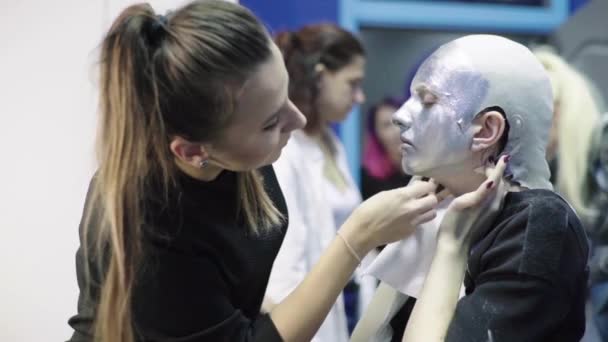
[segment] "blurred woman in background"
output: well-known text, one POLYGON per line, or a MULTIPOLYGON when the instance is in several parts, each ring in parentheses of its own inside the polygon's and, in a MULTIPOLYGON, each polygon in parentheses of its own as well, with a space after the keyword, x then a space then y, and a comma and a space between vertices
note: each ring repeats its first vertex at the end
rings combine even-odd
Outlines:
POLYGON ((400 108, 403 103, 401 99, 386 97, 379 103, 373 106, 369 111, 367 119, 366 134, 362 162, 362 194, 364 199, 368 198, 381 191, 397 188, 407 185, 411 177, 403 172, 401 165, 402 154, 400 149, 401 143, 398 126, 393 123, 392 115, 400 108))
MULTIPOLYGON (((304 129, 293 132, 291 139, 283 151, 281 158, 274 164, 278 179, 285 196, 290 216, 289 228, 272 270, 266 294, 267 303, 280 302, 302 281, 335 235, 338 228, 362 200, 359 191, 349 172, 344 147, 332 129, 331 124, 342 122, 354 106, 363 103, 365 98, 361 85, 364 76, 365 54, 363 46, 352 34, 332 24, 314 24, 293 32, 284 32, 277 35, 275 41, 282 52, 290 78, 289 97, 306 117, 307 123, 304 129)), ((356 324, 358 308, 358 284, 351 281, 345 290, 346 301, 340 296, 313 341, 334 342, 347 341, 349 336, 348 326, 356 324)), ((368 293, 373 292, 374 283, 368 293)))
POLYGON ((553 89, 554 99, 554 114, 546 156, 551 166, 552 180, 557 191, 564 196, 575 209, 588 230, 597 215, 589 200, 593 190, 587 172, 593 131, 600 118, 600 112, 588 80, 565 62, 562 58, 545 48, 538 48, 534 53, 548 72, 553 89))
POLYGON ((603 146, 601 137, 605 136, 600 111, 602 101, 595 93, 592 83, 560 57, 545 47, 534 50, 535 54, 549 74, 553 89, 554 99, 554 114, 546 156, 552 170, 552 180, 557 191, 569 201, 579 215, 592 243, 592 253, 590 281, 591 285, 590 298, 593 310, 592 319, 603 341, 608 339, 608 265, 608 236, 605 212, 608 208, 608 184, 604 181, 607 170, 605 164, 601 162, 603 146))

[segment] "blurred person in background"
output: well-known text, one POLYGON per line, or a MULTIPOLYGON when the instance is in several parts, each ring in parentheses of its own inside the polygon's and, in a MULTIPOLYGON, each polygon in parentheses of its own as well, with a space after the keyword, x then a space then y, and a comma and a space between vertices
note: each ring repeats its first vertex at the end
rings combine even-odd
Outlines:
POLYGON ((593 189, 590 179, 586 176, 589 163, 589 154, 591 146, 593 131, 600 117, 599 107, 587 79, 560 57, 545 47, 535 49, 534 53, 548 72, 553 89, 554 99, 554 115, 546 153, 546 157, 550 164, 552 175, 551 179, 557 191, 564 196, 577 212, 585 226, 589 229, 597 214, 589 200, 593 189))
POLYGON ((400 147, 401 142, 398 127, 394 125, 392 115, 400 108, 404 101, 400 99, 390 97, 386 97, 380 102, 372 107, 369 111, 367 118, 366 134, 362 162, 362 194, 364 199, 368 198, 381 191, 392 189, 405 186, 409 183, 411 176, 404 173, 401 166, 401 161, 402 155, 400 147))
POLYGON ((590 237, 592 241, 593 252, 590 264, 591 268, 590 277, 590 298, 592 306, 592 318, 602 341, 608 341, 608 142, 608 116, 604 114, 601 120, 595 128, 591 144, 587 176, 595 191, 590 193, 590 201, 597 210, 597 215, 590 228, 590 237))
POLYGON ((602 101, 594 91, 593 84, 548 47, 538 47, 534 52, 549 74, 554 96, 554 115, 546 155, 551 167, 552 175, 551 179, 557 191, 569 201, 581 219, 591 241, 592 249, 590 282, 592 287, 590 292, 593 311, 593 320, 603 340, 608 340, 608 244, 606 216, 604 212, 608 209, 607 193, 608 187, 603 178, 607 170, 601 160, 603 128, 600 111, 602 101))
MULTIPOLYGON (((285 196, 289 213, 289 228, 272 270, 266 294, 266 303, 270 305, 281 301, 293 291, 311 269, 335 235, 338 228, 361 202, 361 196, 358 188, 349 172, 344 147, 330 126, 345 120, 353 107, 366 101, 361 85, 364 76, 365 54, 363 46, 355 36, 333 24, 322 23, 306 26, 295 32, 282 32, 275 37, 275 41, 282 52, 290 78, 289 97, 305 116, 308 121, 304 129, 295 131, 279 159, 274 165, 278 179, 285 196)), ((353 279, 345 288, 344 295, 339 297, 313 340, 317 342, 336 342, 347 341, 349 337, 349 327, 353 328, 358 317, 361 293, 368 292, 370 297, 375 287, 375 281, 370 278, 370 284, 360 289, 359 283, 353 279)))

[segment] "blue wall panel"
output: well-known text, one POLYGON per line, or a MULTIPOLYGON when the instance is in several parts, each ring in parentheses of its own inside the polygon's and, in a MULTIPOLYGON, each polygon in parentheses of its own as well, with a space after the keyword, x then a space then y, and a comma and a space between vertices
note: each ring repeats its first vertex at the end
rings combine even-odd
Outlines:
POLYGON ((571 14, 575 12, 579 9, 585 5, 590 1, 588 0, 570 0, 570 12, 571 14))
POLYGON ((309 23, 324 21, 338 22, 338 0, 308 0, 304 1, 298 0, 241 0, 240 3, 250 9, 260 17, 269 28, 275 32, 287 29, 295 29, 309 23))

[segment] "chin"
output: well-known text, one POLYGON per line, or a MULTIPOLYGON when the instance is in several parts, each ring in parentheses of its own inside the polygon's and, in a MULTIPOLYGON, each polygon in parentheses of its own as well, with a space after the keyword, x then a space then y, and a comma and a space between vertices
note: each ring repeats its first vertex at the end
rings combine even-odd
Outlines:
POLYGON ((269 156, 260 167, 269 165, 274 163, 280 158, 282 151, 282 147, 275 152, 270 155, 269 156))
POLYGON ((330 123, 338 124, 346 120, 352 109, 352 108, 347 109, 349 110, 340 109, 342 110, 336 110, 332 116, 328 117, 327 116, 327 121, 330 123))
POLYGON ((405 173, 409 175, 416 176, 427 177, 430 170, 431 169, 424 166, 425 165, 421 165, 418 163, 414 163, 402 161, 402 169, 405 173))

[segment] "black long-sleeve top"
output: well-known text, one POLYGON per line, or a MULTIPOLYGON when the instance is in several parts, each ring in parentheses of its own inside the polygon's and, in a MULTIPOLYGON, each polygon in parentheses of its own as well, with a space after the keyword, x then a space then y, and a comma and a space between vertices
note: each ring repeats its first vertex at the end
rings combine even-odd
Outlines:
MULTIPOLYGON (((466 296, 459 300, 454 316, 447 333, 445 342, 558 342, 579 342, 585 331, 585 306, 588 271, 587 261, 589 253, 587 239, 581 223, 569 205, 551 190, 525 190, 527 191, 507 193, 503 209, 493 224, 474 233, 472 247, 469 254, 465 279, 466 296)), ((415 301, 411 297, 391 323, 395 332, 393 341, 400 340, 415 301)))
MULTIPOLYGON (((237 212, 237 179, 236 173, 225 171, 212 182, 202 182, 183 175, 179 176, 178 187, 170 194, 168 202, 160 199, 159 192, 152 187, 146 195, 147 216, 143 236, 144 265, 140 266, 132 296, 133 325, 137 341, 178 341, 182 342, 217 341, 282 341, 280 336, 269 316, 259 313, 272 265, 282 242, 287 226, 287 209, 272 167, 261 168, 268 194, 285 218, 284 224, 268 233, 255 235, 245 226, 243 216, 237 212)), ((86 260, 82 244, 83 222, 81 226, 81 244, 76 257, 77 274, 80 291, 77 314, 68 321, 75 331, 70 341, 77 342, 92 341, 91 331, 100 290, 98 284, 104 272, 92 272, 93 282, 87 282, 85 278, 85 262, 95 269, 96 260, 86 260)))

